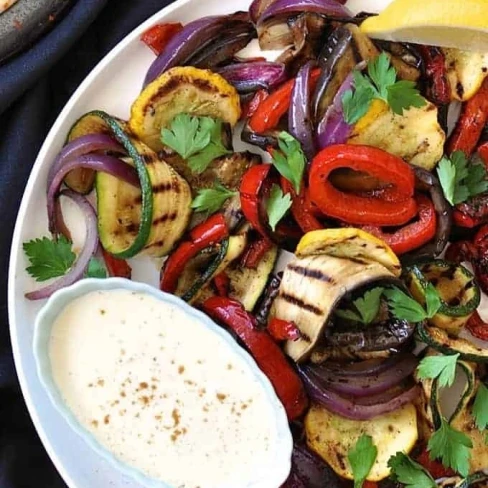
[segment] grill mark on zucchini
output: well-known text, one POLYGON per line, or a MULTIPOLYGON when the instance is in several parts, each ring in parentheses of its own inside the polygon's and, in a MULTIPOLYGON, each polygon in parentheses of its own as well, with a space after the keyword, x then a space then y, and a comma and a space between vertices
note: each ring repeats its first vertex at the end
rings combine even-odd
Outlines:
POLYGON ((279 295, 283 300, 291 304, 308 311, 316 315, 322 315, 323 311, 319 308, 311 304, 305 302, 299 298, 287 293, 284 293, 279 295))
POLYGON ((330 283, 335 283, 335 280, 331 277, 327 275, 320 270, 316 269, 312 269, 302 266, 290 264, 289 263, 288 268, 294 272, 305 277, 307 277, 330 283))
POLYGON ((175 213, 167 214, 165 214, 153 220, 153 225, 158 225, 163 223, 169 220, 170 221, 174 221, 177 217, 177 213, 173 212, 175 213))
POLYGON ((146 250, 154 247, 158 247, 163 245, 165 241, 166 240, 162 239, 158 241, 146 246, 145 247, 144 249, 146 250))
MULTIPOLYGON (((172 182, 162 183, 158 185, 153 186, 152 189, 153 195, 154 195, 173 190, 176 193, 180 193, 180 187, 176 181, 172 182)), ((133 204, 135 205, 140 204, 142 200, 142 196, 138 195, 134 200, 133 204)))

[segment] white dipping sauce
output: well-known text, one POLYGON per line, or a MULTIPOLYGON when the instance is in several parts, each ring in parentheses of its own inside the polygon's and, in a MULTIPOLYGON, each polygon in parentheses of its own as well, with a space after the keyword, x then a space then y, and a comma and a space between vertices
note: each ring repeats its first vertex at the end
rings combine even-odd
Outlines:
POLYGON ((53 325, 49 348, 53 377, 65 402, 82 425, 107 449, 124 462, 138 469, 148 476, 164 481, 177 488, 245 487, 263 476, 274 461, 277 433, 274 411, 263 387, 252 374, 250 368, 223 339, 178 308, 149 295, 120 289, 92 292, 71 302, 58 317, 53 325))

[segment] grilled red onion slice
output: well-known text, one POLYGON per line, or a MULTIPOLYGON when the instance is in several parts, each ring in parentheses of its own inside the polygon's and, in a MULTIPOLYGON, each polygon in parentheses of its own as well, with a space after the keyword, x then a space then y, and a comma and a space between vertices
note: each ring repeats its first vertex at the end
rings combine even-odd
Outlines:
POLYGON ((224 67, 217 70, 218 73, 224 77, 227 81, 235 86, 239 93, 246 93, 254 91, 260 88, 269 89, 278 85, 286 80, 285 66, 281 63, 261 61, 256 62, 236 63, 224 67))
POLYGON ((310 162, 316 154, 310 110, 311 89, 310 86, 310 76, 313 64, 311 61, 301 67, 297 75, 292 93, 291 101, 288 120, 289 132, 301 143, 304 153, 310 162))
POLYGON ((311 378, 315 378, 323 384, 329 390, 342 395, 354 397, 365 397, 384 392, 399 384, 413 373, 418 363, 417 357, 412 354, 404 354, 401 360, 395 365, 382 372, 367 376, 350 376, 346 374, 335 373, 331 374, 327 369, 320 366, 313 366, 305 365, 301 367, 304 374, 311 378))
POLYGON ((389 389, 380 395, 375 396, 375 405, 369 405, 366 397, 359 402, 355 402, 336 393, 328 389, 316 376, 307 374, 302 367, 299 367, 299 372, 308 394, 313 401, 322 405, 329 410, 341 416, 355 420, 368 420, 374 417, 396 410, 407 403, 414 401, 420 395, 420 387, 416 384, 412 386, 399 389, 395 386, 393 391, 399 391, 399 395, 392 397, 389 389))
POLYGON ((320 365, 320 368, 332 375, 339 374, 352 377, 361 376, 367 376, 376 375, 383 372, 388 369, 395 367, 398 362, 405 356, 401 353, 399 354, 394 354, 385 359, 371 359, 352 363, 326 362, 320 365))
POLYGON ((55 234, 57 229, 56 222, 55 199, 65 177, 72 170, 78 168, 87 168, 108 173, 134 186, 139 186, 139 181, 136 170, 130 165, 115 157, 99 154, 93 154, 91 155, 86 155, 66 161, 53 176, 50 182, 47 193, 47 203, 49 226, 50 231, 55 234))
POLYGON ((80 207, 85 217, 86 225, 86 235, 83 248, 72 268, 65 275, 49 285, 36 291, 30 292, 25 295, 28 300, 36 300, 48 298, 56 291, 62 288, 69 286, 82 278, 90 260, 97 250, 98 246, 97 217, 94 210, 86 198, 71 190, 65 190, 60 193, 72 200, 80 207))
POLYGON ((64 164, 68 161, 93 152, 102 151, 111 151, 111 152, 124 154, 125 152, 124 147, 111 137, 105 134, 88 134, 75 139, 64 146, 59 153, 49 170, 47 185, 49 187, 55 175, 64 164))

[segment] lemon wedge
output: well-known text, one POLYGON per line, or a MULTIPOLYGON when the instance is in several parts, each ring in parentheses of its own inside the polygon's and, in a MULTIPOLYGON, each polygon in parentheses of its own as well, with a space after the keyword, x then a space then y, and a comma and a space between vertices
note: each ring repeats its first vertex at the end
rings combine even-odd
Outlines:
POLYGON ((488 1, 484 0, 395 0, 377 16, 366 19, 361 26, 361 31, 373 38, 394 41, 419 43, 479 52, 488 51, 488 1))

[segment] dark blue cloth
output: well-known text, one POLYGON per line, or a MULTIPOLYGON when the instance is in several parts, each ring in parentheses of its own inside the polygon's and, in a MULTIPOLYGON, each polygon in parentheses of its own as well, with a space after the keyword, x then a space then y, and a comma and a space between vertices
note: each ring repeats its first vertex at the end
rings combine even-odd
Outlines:
POLYGON ((10 244, 17 212, 30 170, 40 147, 50 127, 69 97, 98 61, 127 34, 144 20, 167 5, 172 0, 78 0, 56 27, 29 50, 0 68, 0 201, 1 219, 0 242, 0 311, 1 315, 0 328, 0 488, 56 488, 65 486, 49 460, 34 430, 21 395, 13 365, 8 328, 7 305, 7 273, 10 244))

